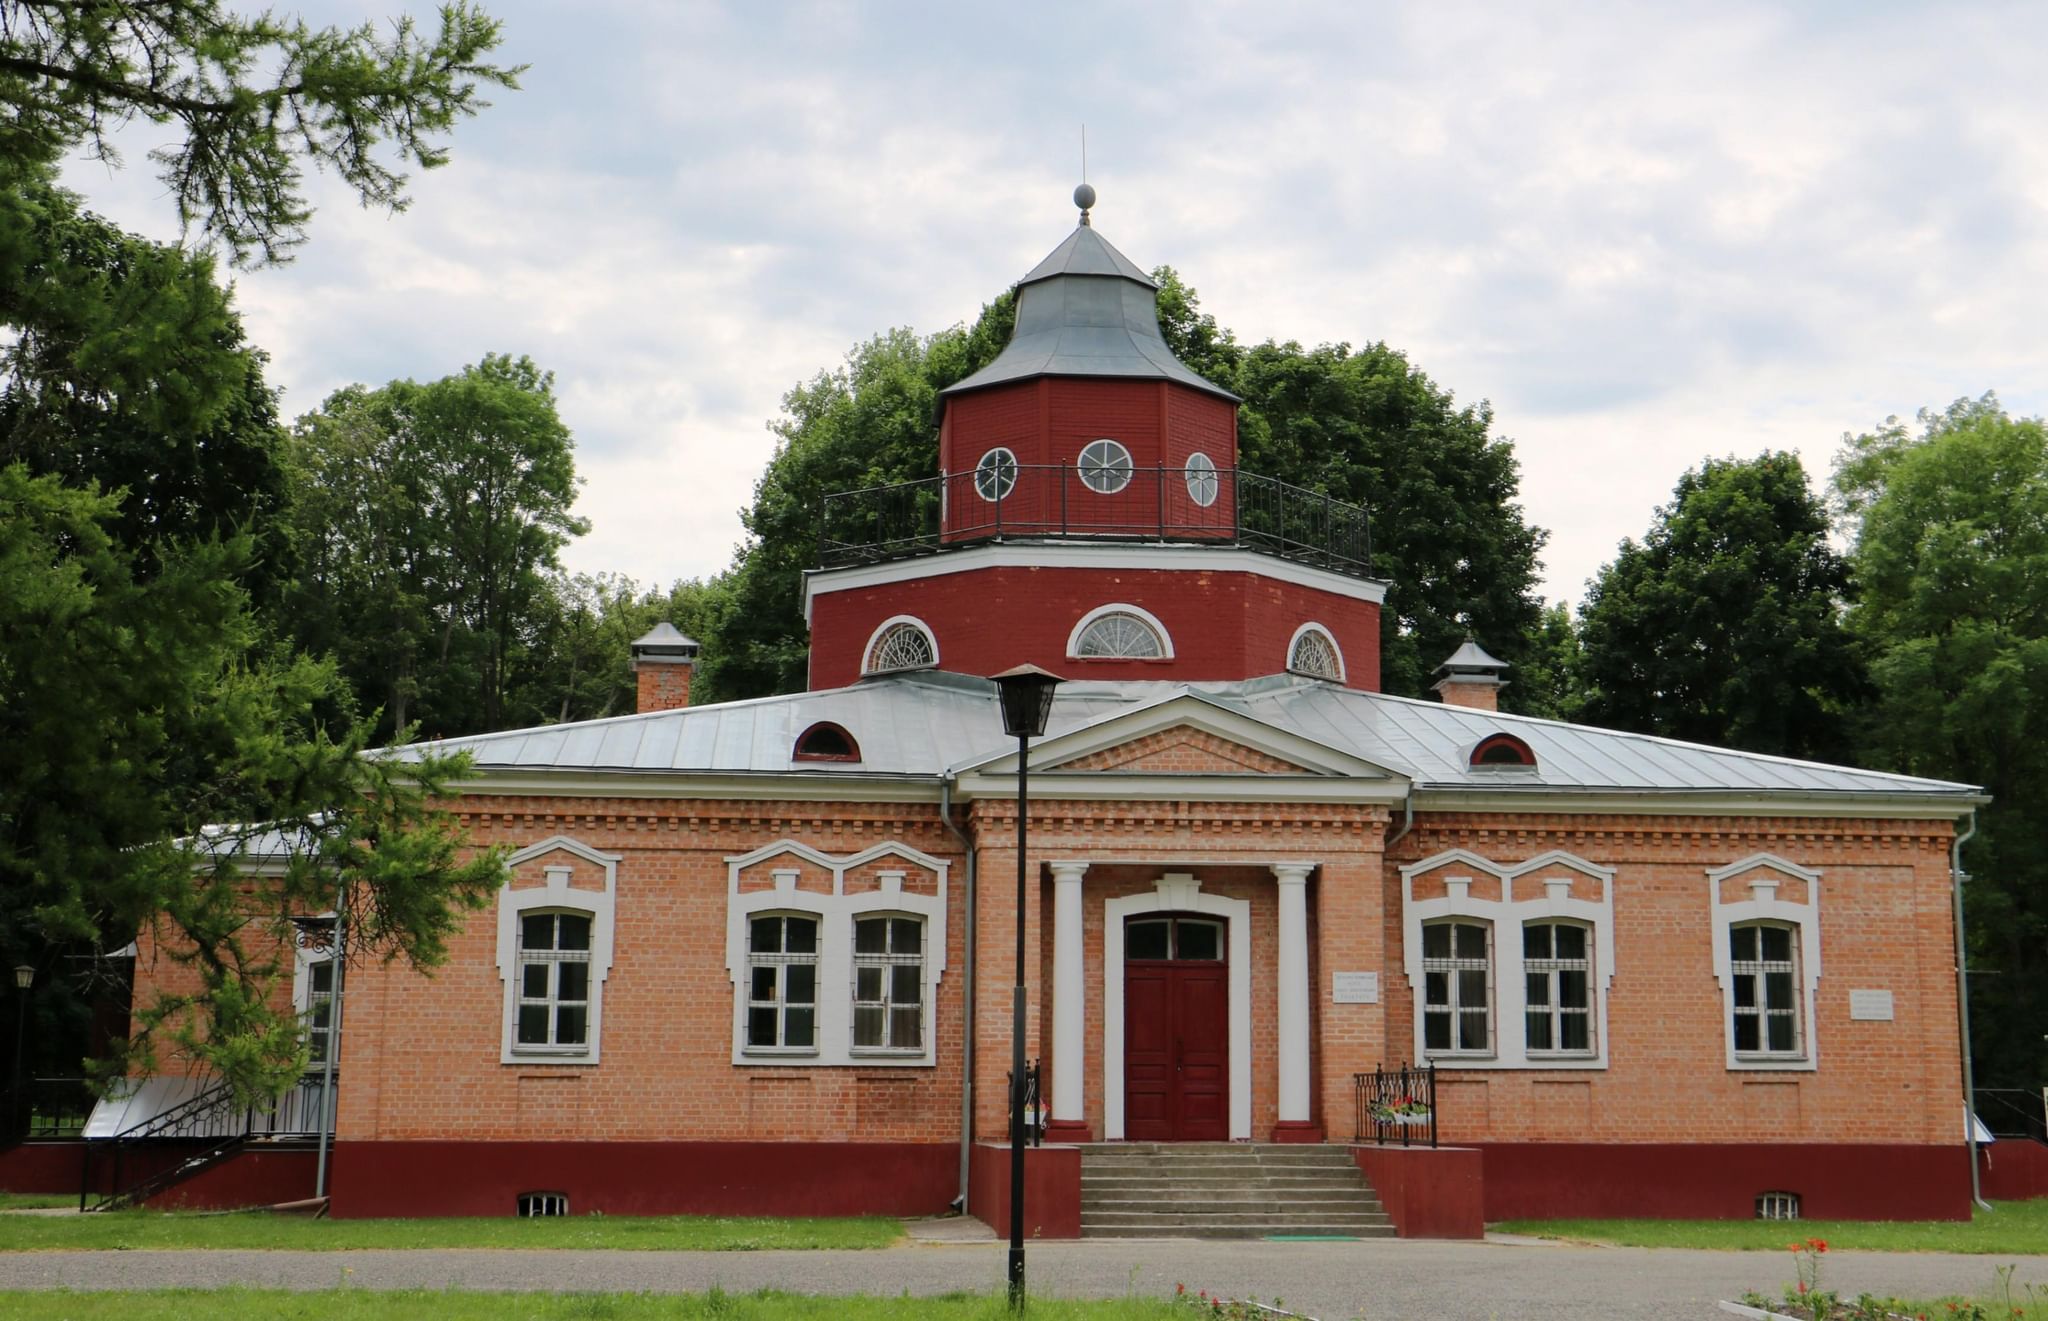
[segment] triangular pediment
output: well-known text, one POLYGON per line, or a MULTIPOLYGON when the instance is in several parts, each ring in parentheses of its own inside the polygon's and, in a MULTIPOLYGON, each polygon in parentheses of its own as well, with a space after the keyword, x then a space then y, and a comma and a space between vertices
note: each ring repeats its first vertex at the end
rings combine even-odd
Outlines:
POLYGON ((1137 774, 1238 774, 1297 775, 1322 773, 1313 768, 1257 747, 1184 723, 1047 766, 1047 770, 1117 772, 1137 774))

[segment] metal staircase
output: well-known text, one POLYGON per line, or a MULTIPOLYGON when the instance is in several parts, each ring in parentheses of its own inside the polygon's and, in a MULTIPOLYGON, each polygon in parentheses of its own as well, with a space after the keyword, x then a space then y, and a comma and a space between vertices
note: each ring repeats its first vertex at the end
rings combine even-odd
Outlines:
POLYGON ((326 1089, 321 1075, 309 1074, 277 1100, 265 1105, 238 1104, 229 1085, 220 1082, 109 1137, 89 1139, 85 1145, 80 1194, 80 1211, 106 1211, 141 1205, 161 1192, 224 1161, 255 1142, 298 1142, 318 1137, 326 1089))

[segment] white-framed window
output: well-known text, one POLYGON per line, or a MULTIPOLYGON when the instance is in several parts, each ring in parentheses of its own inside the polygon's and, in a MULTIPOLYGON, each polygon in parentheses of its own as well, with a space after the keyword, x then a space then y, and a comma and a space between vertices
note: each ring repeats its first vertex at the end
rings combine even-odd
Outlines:
POLYGON ((984 454, 977 463, 974 475, 974 486, 977 494, 986 501, 995 502, 1007 497, 1015 487, 1019 474, 1019 465, 1014 452, 1006 447, 996 447, 984 454))
POLYGON ((1590 1055, 1594 1048, 1592 1000, 1592 944, 1590 927, 1577 921, 1539 920, 1524 923, 1522 930, 1525 995, 1525 1042, 1528 1055, 1590 1055))
POLYGON ((1803 1055, 1796 937, 1798 927, 1783 922, 1763 921, 1735 924, 1729 932, 1732 991, 1731 1037, 1737 1057, 1770 1058, 1797 1058, 1803 1055))
POLYGON ((1127 448, 1115 440, 1104 438, 1089 442, 1081 451, 1076 465, 1081 480, 1088 489, 1100 494, 1113 494, 1121 491, 1131 482, 1134 469, 1132 457, 1127 448))
POLYGON ((1818 1064, 1817 996, 1821 965, 1821 873, 1771 854, 1757 854, 1708 872, 1713 970, 1722 992, 1727 1069, 1746 1071, 1813 1071, 1818 1064))
POLYGON ((1341 653, 1334 638, 1324 626, 1316 623, 1305 623, 1296 630, 1289 647, 1287 669, 1298 674, 1341 682, 1344 677, 1344 667, 1341 653))
POLYGON ((922 1051, 924 1041, 924 922, 920 917, 878 913, 854 918, 853 1050, 857 1051, 922 1051))
POLYGON ((938 662, 938 648, 932 630, 920 620, 910 616, 896 616, 884 621, 872 635, 864 655, 863 673, 870 675, 934 667, 938 662))
POLYGON ((555 836, 514 852, 507 860, 507 880, 498 897, 497 965, 504 990, 501 1063, 599 1063, 604 989, 612 962, 617 867, 622 855, 605 853, 566 836, 555 836), (537 868, 540 884, 532 884, 537 868))
POLYGON ((734 986, 732 1063, 770 1068, 835 1066, 912 1067, 936 1064, 938 991, 946 968, 947 862, 891 840, 846 856, 827 853, 787 838, 728 859, 727 966, 734 986))
POLYGON ((308 1065, 311 1070, 324 1067, 333 1044, 336 965, 332 951, 333 917, 328 915, 321 919, 306 919, 295 931, 294 952, 293 1002, 308 1049, 308 1065))
POLYGON ((1489 1055, 1493 1052, 1492 1008, 1493 990, 1491 922, 1447 919, 1425 923, 1421 928, 1424 989, 1422 1000, 1424 1050, 1428 1056, 1489 1055))
POLYGON ((750 1051, 797 1051, 813 1054, 817 1048, 818 971, 820 917, 812 913, 763 913, 749 920, 746 1049, 750 1051))
POLYGON ((588 1047, 589 1035, 591 941, 594 919, 588 910, 526 911, 520 917, 517 960, 519 989, 514 1039, 516 1049, 537 1053, 556 1050, 579 1053, 588 1047))
POLYGON ((1220 494, 1220 481, 1216 465, 1212 459, 1203 452, 1195 452, 1189 456, 1184 466, 1184 478, 1190 499, 1195 505, 1206 508, 1212 506, 1220 494))
POLYGON ((1069 659, 1171 659, 1174 653, 1169 635, 1159 620, 1149 612, 1131 604, 1110 604, 1091 610, 1078 621, 1069 636, 1068 653, 1069 659))
POLYGON ((1557 850, 1524 861, 1501 864, 1457 848, 1402 867, 1404 969, 1413 994, 1415 1058, 1437 1058, 1462 1069, 1605 1069, 1608 1065, 1607 1005, 1614 969, 1614 870, 1557 850))

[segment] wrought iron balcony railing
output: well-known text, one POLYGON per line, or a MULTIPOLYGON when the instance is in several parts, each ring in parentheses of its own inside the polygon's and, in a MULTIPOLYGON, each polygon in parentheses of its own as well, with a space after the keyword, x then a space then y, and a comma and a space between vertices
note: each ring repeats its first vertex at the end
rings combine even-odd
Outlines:
POLYGON ((896 559, 969 545, 1008 540, 1088 540, 1231 544, 1361 577, 1372 576, 1371 522, 1365 509, 1304 488, 1237 469, 1161 467, 1087 471, 1064 465, 1012 465, 827 495, 820 516, 818 563, 829 568, 896 559))

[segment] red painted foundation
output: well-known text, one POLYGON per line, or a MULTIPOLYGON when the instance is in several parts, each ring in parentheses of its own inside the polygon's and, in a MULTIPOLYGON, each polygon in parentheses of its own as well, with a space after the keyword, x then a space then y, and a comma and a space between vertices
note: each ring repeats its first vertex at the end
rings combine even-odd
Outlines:
POLYGON ((812 1216, 941 1214, 958 1195, 958 1145, 949 1143, 548 1142, 338 1142, 331 1172, 332 1212, 336 1217, 511 1216, 521 1192, 566 1192, 570 1214, 666 1215, 673 1214, 812 1216))
POLYGON ((1965 1147, 1874 1144, 1475 1144, 1484 1154, 1484 1214, 1487 1221, 1524 1218, 1674 1218, 1745 1219, 1755 1216, 1755 1197, 1766 1190, 1799 1193, 1803 1218, 1967 1220, 1971 1214, 1969 1169, 1965 1147))
POLYGON ((317 1178, 317 1148, 295 1145, 283 1150, 244 1150, 168 1188, 144 1204, 151 1210, 220 1210, 267 1206, 314 1197, 317 1178))
POLYGON ((1312 1121, 1277 1121, 1271 1135, 1273 1143, 1320 1144, 1325 1140, 1322 1127, 1312 1121))
MULTIPOLYGON (((1062 1239, 1079 1238, 1081 1226, 1081 1151, 1074 1147, 1037 1147, 1025 1151, 1025 1213, 1027 1238, 1062 1239)), ((976 1144, 970 1158, 968 1212, 991 1225, 1001 1239, 1009 1236, 1010 1150, 1006 1145, 976 1144)))
POLYGON ((0 1150, 0 1190, 21 1193, 78 1193, 82 1174, 83 1143, 78 1141, 23 1143, 0 1150))
POLYGON ((1051 1120, 1046 1126, 1044 1134, 1044 1142, 1056 1144, 1078 1144, 1092 1141, 1092 1133, 1086 1121, 1070 1120, 1051 1120))
POLYGON ((2006 1138, 1980 1150, 1980 1183, 1984 1197, 1994 1200, 2022 1200, 2048 1196, 2048 1145, 2025 1139, 2006 1138))
POLYGON ((1485 1231, 1485 1157, 1476 1148, 1441 1148, 1362 1146, 1351 1148, 1354 1159, 1373 1187, 1402 1238, 1481 1239, 1485 1231))

